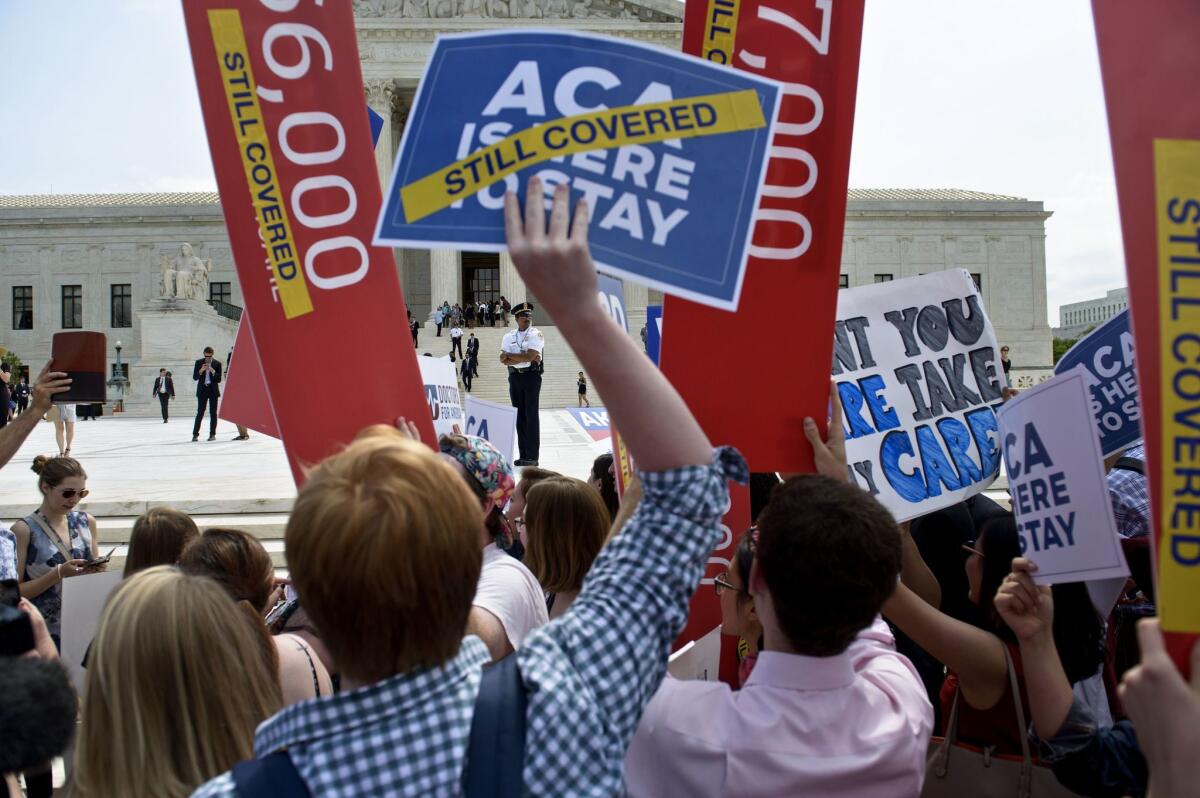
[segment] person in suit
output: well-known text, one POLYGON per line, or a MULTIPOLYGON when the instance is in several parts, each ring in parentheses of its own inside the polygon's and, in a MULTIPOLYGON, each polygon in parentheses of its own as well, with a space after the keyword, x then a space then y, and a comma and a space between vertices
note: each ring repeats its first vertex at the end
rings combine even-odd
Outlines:
POLYGON ((175 397, 173 381, 165 368, 160 368, 159 376, 156 378, 152 392, 152 397, 157 397, 160 403, 163 423, 168 423, 168 417, 169 401, 175 397))
POLYGON ((218 399, 220 395, 219 383, 222 377, 222 364, 213 357, 213 347, 205 347, 202 358, 195 361, 192 378, 196 381, 197 411, 193 431, 192 442, 198 441, 206 405, 210 416, 210 433, 208 441, 216 440, 217 415, 218 399))
POLYGON ((467 356, 472 360, 472 377, 479 377, 478 366, 479 339, 471 333, 466 345, 467 356))

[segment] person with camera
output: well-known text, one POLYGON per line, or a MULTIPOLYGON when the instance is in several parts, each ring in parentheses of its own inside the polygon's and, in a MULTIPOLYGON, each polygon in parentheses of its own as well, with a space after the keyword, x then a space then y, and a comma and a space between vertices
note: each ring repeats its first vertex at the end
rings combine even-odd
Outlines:
POLYGON ((0 728, 3 732, 3 743, 0 747, 0 774, 4 787, 0 794, 8 798, 40 798, 53 795, 53 781, 49 763, 66 751, 74 732, 77 702, 76 695, 39 612, 28 600, 19 597, 16 583, 0 570, 0 728), (27 791, 23 794, 17 779, 23 772, 27 791))
POLYGON ((517 408, 517 430, 519 457, 513 464, 517 466, 537 466, 540 446, 539 403, 543 369, 542 358, 544 346, 544 334, 531 324, 534 307, 531 303, 525 302, 512 307, 518 329, 507 332, 502 341, 500 362, 508 368, 511 405, 517 408))

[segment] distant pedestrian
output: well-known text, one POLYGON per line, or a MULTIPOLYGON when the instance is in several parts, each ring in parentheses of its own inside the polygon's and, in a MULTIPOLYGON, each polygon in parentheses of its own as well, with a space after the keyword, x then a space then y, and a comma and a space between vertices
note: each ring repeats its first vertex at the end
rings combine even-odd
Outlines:
POLYGON ((590 403, 587 396, 587 378, 581 370, 578 374, 577 384, 578 388, 578 407, 590 407, 590 403))
POLYGON ((160 368, 159 374, 154 383, 151 395, 160 401, 161 414, 164 424, 168 423, 169 415, 169 403, 175 396, 173 381, 165 368, 160 368))
POLYGON ((410 330, 414 348, 417 348, 418 344, 418 340, 419 324, 416 319, 410 319, 410 330))
POLYGON ((444 315, 442 308, 440 307, 435 309, 433 318, 436 326, 436 336, 440 338, 442 330, 444 315))
POLYGON ((463 359, 461 369, 461 377, 463 385, 467 392, 471 392, 472 385, 474 362, 475 359, 468 349, 468 353, 463 359))
POLYGON ((450 351, 452 356, 456 350, 460 359, 464 356, 462 345, 462 340, 463 330, 456 324, 450 329, 451 343, 451 347, 450 351))
POLYGON ((502 320, 505 327, 508 325, 508 316, 511 311, 511 304, 502 294, 500 298, 502 320))
POLYGON ((464 317, 468 328, 472 328, 474 325, 476 310, 476 305, 472 302, 467 302, 464 313, 464 317))
POLYGON ((25 412, 28 407, 31 394, 31 389, 28 383, 28 378, 22 375, 19 382, 13 389, 13 398, 17 405, 17 415, 25 412))
POLYGON ((1010 372, 1011 366, 1011 362, 1009 358, 1009 346, 1004 346, 1000 348, 1001 363, 1003 370, 1006 386, 1011 388, 1012 384, 1010 372))
POLYGON ((11 397, 10 392, 11 366, 6 362, 0 365, 0 429, 7 425, 9 418, 9 408, 11 397))
POLYGON ((471 333, 467 342, 466 347, 467 356, 472 359, 473 366, 472 371, 473 377, 479 377, 478 365, 479 339, 471 333))

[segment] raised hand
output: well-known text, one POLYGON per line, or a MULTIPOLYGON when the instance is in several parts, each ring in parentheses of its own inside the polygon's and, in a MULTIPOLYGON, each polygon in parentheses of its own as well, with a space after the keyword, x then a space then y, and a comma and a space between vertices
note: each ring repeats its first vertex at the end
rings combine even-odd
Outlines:
POLYGON ((1052 592, 1049 586, 1037 585, 1033 582, 1032 575, 1037 569, 1036 564, 1027 559, 1018 557, 1013 560, 1012 571, 1003 581, 994 599, 994 606, 1006 624, 1021 641, 1042 640, 1052 638, 1054 613, 1052 592))
POLYGON ((65 372, 49 371, 54 361, 50 359, 43 367, 32 386, 31 401, 31 406, 37 416, 43 415, 51 408, 53 401, 53 396, 68 390, 72 382, 65 372))
POLYGON ((596 274, 587 246, 588 212, 586 202, 582 199, 577 202, 573 215, 569 213, 569 190, 565 184, 556 185, 548 229, 542 201, 543 189, 540 178, 531 177, 528 184, 527 197, 523 216, 517 196, 510 191, 505 198, 505 226, 509 252, 522 278, 533 294, 540 298, 549 314, 559 323, 567 315, 585 308, 598 308, 596 274))
POLYGON ((843 410, 836 382, 830 381, 830 396, 831 414, 826 425, 826 433, 823 441, 819 424, 810 417, 804 418, 804 433, 813 448, 816 469, 819 474, 844 482, 850 482, 847 461, 843 420, 843 410))
POLYGON ((1193 649, 1191 655, 1191 683, 1186 682, 1171 660, 1157 619, 1145 619, 1139 622, 1137 630, 1142 662, 1126 673, 1119 690, 1119 696, 1136 728, 1140 745, 1148 760, 1150 775, 1148 795, 1154 798, 1193 798, 1200 795, 1200 772, 1194 752, 1194 735, 1200 727, 1200 642, 1193 649))

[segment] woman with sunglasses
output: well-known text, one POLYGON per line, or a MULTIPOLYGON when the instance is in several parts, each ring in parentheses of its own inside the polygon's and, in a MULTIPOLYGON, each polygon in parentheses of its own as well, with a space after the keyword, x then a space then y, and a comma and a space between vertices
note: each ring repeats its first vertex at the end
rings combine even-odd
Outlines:
POLYGON ((86 483, 87 476, 79 462, 69 457, 49 458, 40 454, 33 462, 32 470, 39 475, 38 486, 44 499, 38 509, 12 526, 17 546, 17 569, 21 595, 32 601, 42 614, 56 646, 61 644, 62 579, 105 570, 106 564, 86 565, 96 557, 99 541, 95 518, 75 508, 87 496, 86 483))
POLYGON ((743 536, 731 560, 728 570, 714 578, 714 589, 720 602, 722 634, 739 636, 742 642, 739 646, 738 686, 743 685, 751 673, 763 643, 763 629, 755 610, 754 601, 748 588, 753 557, 752 541, 756 528, 751 526, 743 536))

